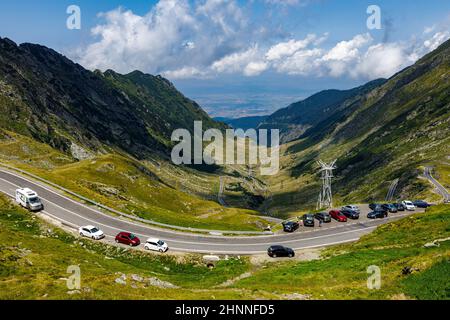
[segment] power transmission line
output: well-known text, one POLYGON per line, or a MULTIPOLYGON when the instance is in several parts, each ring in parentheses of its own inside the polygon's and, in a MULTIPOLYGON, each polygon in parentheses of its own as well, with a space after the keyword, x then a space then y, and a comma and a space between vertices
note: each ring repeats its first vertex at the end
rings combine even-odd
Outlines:
POLYGON ((329 208, 333 208, 332 194, 331 181, 333 177, 333 170, 336 169, 335 164, 337 160, 335 160, 328 164, 322 161, 323 160, 318 160, 318 164, 321 166, 320 173, 321 171, 322 188, 319 197, 317 205, 317 209, 329 208))

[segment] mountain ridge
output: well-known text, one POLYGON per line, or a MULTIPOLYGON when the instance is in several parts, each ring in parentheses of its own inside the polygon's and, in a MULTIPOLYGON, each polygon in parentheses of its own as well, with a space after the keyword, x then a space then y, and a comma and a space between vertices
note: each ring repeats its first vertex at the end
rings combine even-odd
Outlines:
POLYGON ((360 86, 346 90, 341 90, 333 89, 323 90, 303 100, 293 103, 287 107, 278 110, 266 118, 258 127, 262 129, 279 129, 282 143, 293 141, 301 137, 309 128, 313 127, 322 121, 326 119, 338 109, 340 108, 342 103, 353 97, 364 94, 387 81, 384 79, 377 79, 360 86))
POLYGON ((203 121, 205 127, 225 128, 223 124, 213 121, 201 108, 198 104, 184 96, 167 80, 159 76, 146 75, 135 71, 127 75, 121 75, 111 70, 102 73, 98 71, 91 72, 52 49, 39 45, 27 43, 17 45, 12 40, 0 38, 0 101, 2 114, 0 121, 4 128, 24 134, 46 143, 66 153, 70 152, 73 144, 93 152, 101 152, 106 148, 121 149, 139 158, 155 152, 167 155, 171 144, 170 137, 172 131, 181 127, 192 130, 194 120, 203 121), (11 123, 10 119, 16 120, 11 123))

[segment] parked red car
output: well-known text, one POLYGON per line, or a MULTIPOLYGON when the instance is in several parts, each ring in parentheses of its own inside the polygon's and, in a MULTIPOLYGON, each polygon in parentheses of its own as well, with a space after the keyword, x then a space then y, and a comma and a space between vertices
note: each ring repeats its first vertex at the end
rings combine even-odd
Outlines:
POLYGON ((331 217, 340 222, 347 222, 347 217, 338 210, 331 210, 329 213, 331 217))
POLYGON ((133 234, 128 232, 120 232, 115 238, 116 243, 122 243, 131 246, 138 246, 140 243, 140 239, 133 234))

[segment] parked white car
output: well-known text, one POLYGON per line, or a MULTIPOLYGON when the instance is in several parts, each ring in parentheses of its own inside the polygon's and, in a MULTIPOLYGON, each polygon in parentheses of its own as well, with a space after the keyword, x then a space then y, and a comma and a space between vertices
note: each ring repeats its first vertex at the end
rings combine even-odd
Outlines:
POLYGON ((415 207, 416 208, 412 201, 406 200, 404 201, 402 201, 402 203, 404 206, 406 210, 411 211, 415 211, 415 207))
POLYGON ((94 226, 88 225, 90 226, 83 226, 79 228, 79 234, 82 236, 91 238, 95 240, 99 240, 105 237, 104 233, 98 228, 94 226))
POLYGON ((18 203, 25 208, 31 211, 36 211, 43 210, 43 205, 41 201, 36 192, 28 188, 20 188, 22 189, 17 189, 15 193, 15 199, 17 203, 18 203))
POLYGON ((358 206, 354 205, 345 205, 347 206, 343 206, 342 209, 343 210, 350 210, 354 211, 358 213, 360 213, 360 208, 358 206))
POLYGON ((147 250, 158 251, 162 253, 163 253, 169 250, 167 243, 159 239, 155 238, 148 238, 144 246, 145 249, 147 250))

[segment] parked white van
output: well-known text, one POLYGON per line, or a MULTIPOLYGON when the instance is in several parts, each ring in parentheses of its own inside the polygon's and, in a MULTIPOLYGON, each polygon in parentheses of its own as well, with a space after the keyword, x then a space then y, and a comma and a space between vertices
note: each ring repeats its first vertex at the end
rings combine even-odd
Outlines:
POLYGON ((16 202, 18 203, 25 208, 31 211, 36 211, 43 210, 43 205, 36 192, 28 188, 22 188, 16 190, 16 202))

